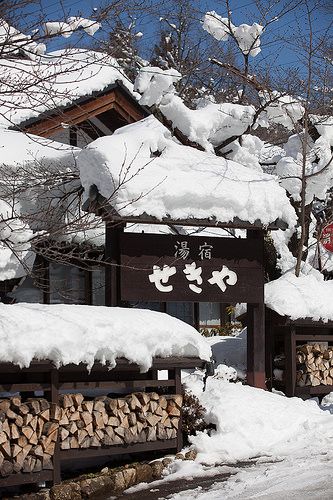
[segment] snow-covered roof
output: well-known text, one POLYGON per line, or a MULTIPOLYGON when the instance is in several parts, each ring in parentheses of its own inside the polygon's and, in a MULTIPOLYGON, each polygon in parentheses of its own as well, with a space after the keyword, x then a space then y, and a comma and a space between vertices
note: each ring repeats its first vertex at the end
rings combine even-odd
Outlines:
POLYGON ((198 357, 204 360, 210 360, 211 350, 209 345, 201 334, 191 326, 167 314, 146 310, 97 306, 28 304, 7 305, 0 304, 0 362, 11 362, 27 368, 33 359, 50 360, 59 366, 71 363, 85 363, 89 368, 97 361, 115 366, 117 358, 125 357, 130 362, 138 364, 142 371, 147 371, 152 364, 153 357, 198 357))
MULTIPOLYGON (((33 231, 42 227, 31 227, 42 223, 38 216, 42 203, 41 186, 37 187, 42 178, 46 178, 50 175, 68 172, 73 172, 76 168, 75 155, 79 150, 74 147, 36 136, 6 129, 0 128, 0 155, 1 159, 0 180, 0 281, 23 277, 30 271, 34 263, 35 255, 31 250, 30 242, 34 235, 33 231), (13 203, 11 188, 17 187, 22 182, 22 191, 16 195, 13 203)), ((44 203, 49 203, 50 199, 46 196, 44 203)))
POLYGON ((12 59, 0 59, 1 74, 0 89, 1 98, 0 111, 0 127, 7 127, 19 124, 27 120, 38 117, 42 113, 47 113, 60 107, 70 105, 84 96, 89 96, 94 92, 102 91, 119 80, 132 94, 133 86, 124 73, 116 60, 105 53, 82 49, 65 49, 39 56, 34 60, 12 59))
POLYGON ((297 278, 293 272, 288 272, 278 279, 270 282, 265 285, 265 302, 268 307, 278 313, 279 315, 288 317, 292 320, 303 319, 311 319, 314 321, 333 321, 333 280, 325 281, 323 275, 314 270, 309 275, 302 274, 297 278))
POLYGON ((277 178, 254 170, 240 164, 191 147, 184 146, 173 140, 169 131, 152 116, 117 130, 113 135, 97 139, 80 152, 77 159, 82 184, 88 197, 90 187, 95 185, 101 196, 105 198, 121 218, 152 216, 159 220, 188 221, 192 219, 210 220, 212 224, 217 223, 231 223, 237 220, 268 225, 278 220, 293 226, 296 222, 296 215, 288 200, 285 190, 279 186, 277 178))
POLYGON ((34 135, 6 129, 0 127, 0 150, 1 164, 11 168, 19 168, 26 167, 30 164, 43 163, 44 167, 54 167, 58 171, 63 168, 73 168, 75 164, 75 154, 80 150, 78 148, 34 135))

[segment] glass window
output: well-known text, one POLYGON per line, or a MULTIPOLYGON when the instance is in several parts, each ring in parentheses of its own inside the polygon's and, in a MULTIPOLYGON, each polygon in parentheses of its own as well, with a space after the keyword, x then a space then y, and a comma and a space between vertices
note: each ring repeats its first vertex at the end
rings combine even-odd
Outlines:
POLYGON ((166 305, 166 312, 171 315, 191 325, 195 324, 194 323, 194 304, 190 302, 168 302, 166 305))
POLYGON ((105 267, 95 268, 91 273, 92 298, 92 305, 105 306, 105 267))
POLYGON ((199 304, 199 319, 200 327, 219 327, 221 324, 221 311, 219 303, 209 303, 203 302, 199 304))
POLYGON ((73 266, 67 266, 56 263, 50 263, 49 268, 50 294, 50 303, 53 304, 60 303, 83 304, 85 303, 85 272, 82 270, 73 266))

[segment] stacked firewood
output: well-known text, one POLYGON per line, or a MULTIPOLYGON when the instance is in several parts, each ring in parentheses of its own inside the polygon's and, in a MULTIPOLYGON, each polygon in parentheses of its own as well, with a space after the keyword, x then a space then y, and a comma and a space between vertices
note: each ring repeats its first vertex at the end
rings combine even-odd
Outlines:
POLYGON ((43 469, 53 469, 52 459, 58 434, 58 428, 59 408, 55 405, 51 405, 47 400, 42 398, 34 399, 29 399, 23 403, 18 395, 7 399, 0 400, 0 475, 5 476, 15 472, 37 472, 43 469))
POLYGON ((43 398, 33 398, 23 402, 19 396, 0 400, 0 475, 5 476, 17 472, 37 472, 43 469, 53 469, 53 457, 59 432, 59 441, 61 450, 129 444, 143 442, 176 438, 181 414, 182 395, 164 396, 153 393, 135 393, 114 400, 105 396, 89 400, 81 394, 64 394, 59 396, 59 405, 52 404, 43 398))
POLYGON ((182 396, 160 396, 156 393, 134 393, 124 398, 114 399, 105 396, 99 397, 94 400, 85 400, 81 394, 67 394, 61 396, 60 437, 60 445, 62 450, 94 447, 118 445, 159 440, 172 439, 177 436, 182 400, 182 396))
POLYGON ((297 375, 296 379, 298 387, 325 385, 333 385, 333 347, 327 347, 326 344, 307 344, 297 347, 297 375))

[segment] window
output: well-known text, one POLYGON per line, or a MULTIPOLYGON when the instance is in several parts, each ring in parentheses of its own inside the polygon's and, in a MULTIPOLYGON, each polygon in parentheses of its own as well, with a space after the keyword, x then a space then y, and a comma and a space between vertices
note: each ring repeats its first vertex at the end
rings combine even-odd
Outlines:
POLYGON ((85 304, 85 271, 82 270, 73 266, 67 266, 56 263, 49 263, 49 275, 50 297, 49 302, 52 304, 62 303, 77 304, 85 304))

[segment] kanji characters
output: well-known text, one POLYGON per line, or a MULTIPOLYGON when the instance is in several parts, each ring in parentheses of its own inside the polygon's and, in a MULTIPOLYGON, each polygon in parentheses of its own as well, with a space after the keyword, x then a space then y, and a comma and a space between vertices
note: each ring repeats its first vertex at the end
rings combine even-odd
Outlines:
POLYGON ((199 251, 198 255, 200 256, 201 260, 208 259, 210 260, 212 256, 211 251, 212 253, 213 246, 208 244, 205 242, 204 244, 199 246, 199 251))
POLYGON ((156 288, 161 292, 171 292, 173 289, 173 285, 168 285, 166 286, 162 285, 168 283, 169 278, 176 273, 176 269, 173 265, 172 267, 165 265, 161 268, 155 264, 153 267, 153 273, 149 275, 149 280, 151 283, 155 283, 156 288))
POLYGON ((208 281, 211 285, 215 284, 223 291, 221 292, 225 292, 226 288, 226 283, 229 285, 235 285, 237 282, 237 274, 233 271, 232 271, 225 266, 223 265, 221 271, 212 271, 212 278, 208 279, 208 281))
MULTIPOLYGON (((201 285, 203 281, 201 276, 202 270, 201 266, 197 268, 195 262, 190 263, 192 264, 186 264, 184 269, 183 270, 186 276, 187 280, 192 281, 196 281, 198 285, 201 285)), ((190 285, 189 283, 189 288, 194 292, 198 294, 202 292, 202 288, 201 288, 196 285, 191 283, 190 285)))
POLYGON ((184 260, 186 260, 189 255, 190 251, 190 249, 188 246, 188 242, 186 241, 181 241, 180 243, 178 240, 176 246, 175 244, 176 251, 174 255, 175 257, 180 258, 184 260))

